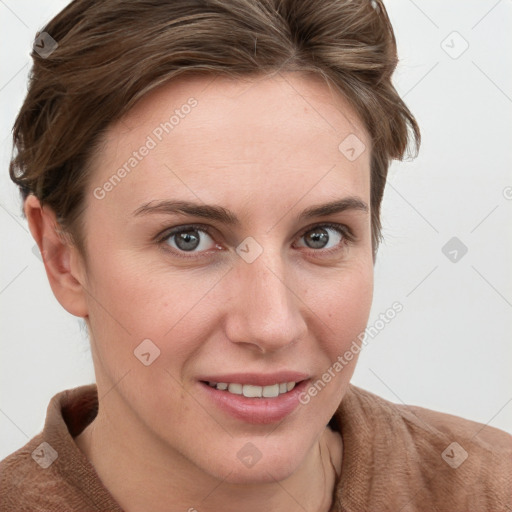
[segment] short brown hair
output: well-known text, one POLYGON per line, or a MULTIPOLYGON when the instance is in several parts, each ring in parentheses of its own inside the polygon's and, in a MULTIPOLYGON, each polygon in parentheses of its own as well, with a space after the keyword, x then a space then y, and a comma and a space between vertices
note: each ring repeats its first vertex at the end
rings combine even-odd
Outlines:
POLYGON ((395 36, 382 0, 74 0, 42 29, 59 44, 45 59, 35 51, 27 96, 14 124, 13 139, 16 152, 10 164, 10 177, 20 188, 23 200, 31 193, 53 209, 63 229, 68 232, 81 251, 85 253, 81 218, 90 171, 87 165, 109 125, 128 111, 137 100, 154 88, 186 72, 221 74, 233 77, 282 71, 311 71, 321 76, 347 99, 363 121, 372 141, 371 166, 371 219, 374 256, 381 238, 380 206, 391 159, 403 159, 411 131, 418 151, 421 138, 417 122, 393 86, 391 78, 398 62, 395 36))

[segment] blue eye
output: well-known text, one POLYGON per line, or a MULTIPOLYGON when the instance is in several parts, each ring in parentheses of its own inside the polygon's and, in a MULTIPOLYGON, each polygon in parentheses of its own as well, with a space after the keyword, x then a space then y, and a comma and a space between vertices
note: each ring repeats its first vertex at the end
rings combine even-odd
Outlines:
POLYGON ((300 237, 305 239, 307 247, 311 249, 333 249, 341 243, 346 241, 346 234, 339 226, 328 224, 323 225, 319 225, 309 229, 300 237))
MULTIPOLYGON (((198 225, 185 225, 173 228, 164 232, 157 238, 157 242, 162 245, 175 256, 186 258, 194 258, 212 249, 222 249, 222 246, 216 243, 209 231, 208 226, 198 225)), ((320 256, 342 250, 346 246, 353 240, 351 232, 347 226, 327 223, 309 227, 298 239, 305 239, 305 244, 298 247, 305 247, 320 256)))
POLYGON ((183 252, 201 252, 212 248, 216 245, 206 230, 198 227, 190 226, 184 226, 166 233, 165 237, 161 238, 163 242, 165 242, 175 250, 183 252))

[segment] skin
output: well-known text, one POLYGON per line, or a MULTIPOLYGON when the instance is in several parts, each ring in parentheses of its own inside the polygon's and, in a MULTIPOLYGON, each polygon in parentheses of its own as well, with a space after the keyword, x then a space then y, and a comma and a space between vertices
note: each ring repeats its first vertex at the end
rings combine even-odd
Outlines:
POLYGON ((126 511, 213 510, 292 510, 300 506, 309 511, 329 510, 336 471, 341 471, 342 437, 326 426, 344 396, 357 360, 357 355, 308 405, 300 405, 279 424, 255 425, 231 417, 207 400, 197 377, 207 374, 243 372, 266 373, 288 370, 306 372, 314 383, 350 346, 367 324, 372 299, 373 279, 370 214, 370 138, 349 103, 317 77, 296 72, 234 80, 209 76, 180 78, 146 95, 122 120, 110 126, 103 147, 95 154, 84 213, 86 259, 55 227, 55 214, 31 195, 24 205, 30 228, 45 257, 46 272, 55 295, 65 309, 88 323, 99 397, 99 416, 75 439, 109 491, 126 511), (164 120, 193 96, 198 103, 119 184, 99 200, 93 195, 164 120), (239 227, 186 214, 132 214, 143 204, 171 199, 221 205, 241 219, 239 227), (155 237, 170 228, 199 223, 211 232, 192 232, 202 240, 194 252, 180 251, 175 238, 155 242, 155 237), (353 196, 368 205, 368 211, 353 209, 305 220, 297 217, 307 207, 353 196), (308 235, 324 230, 326 221, 350 228, 352 241, 328 227, 326 247, 308 246, 308 235), (337 146, 352 132, 367 146, 357 160, 349 161, 337 146), (147 367, 133 353, 143 339, 151 339, 161 354, 147 367), (253 237, 264 251, 249 264, 235 250, 248 237, 253 237), (236 453, 249 442, 256 446, 262 458, 250 469, 241 463, 236 453))

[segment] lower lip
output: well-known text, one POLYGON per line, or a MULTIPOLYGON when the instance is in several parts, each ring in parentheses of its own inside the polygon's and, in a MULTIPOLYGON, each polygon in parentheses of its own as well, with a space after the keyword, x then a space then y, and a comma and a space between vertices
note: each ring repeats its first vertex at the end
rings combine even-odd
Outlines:
POLYGON ((250 398, 225 391, 218 390, 203 382, 198 383, 207 395, 210 402, 212 402, 225 412, 238 419, 248 423, 259 424, 269 424, 278 422, 282 420, 297 408, 300 403, 299 398, 300 393, 305 389, 308 381, 305 380, 296 385, 293 390, 273 398, 250 398))

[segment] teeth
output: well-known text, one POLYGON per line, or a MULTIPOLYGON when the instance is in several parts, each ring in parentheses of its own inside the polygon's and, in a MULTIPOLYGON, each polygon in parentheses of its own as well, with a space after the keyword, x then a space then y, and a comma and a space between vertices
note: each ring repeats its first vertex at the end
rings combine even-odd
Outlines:
POLYGON ((296 382, 290 382, 278 383, 266 386, 258 386, 249 384, 229 383, 218 383, 210 381, 208 384, 216 389, 251 398, 262 398, 260 397, 270 398, 275 397, 293 390, 296 385, 296 382))
POLYGON ((249 385, 245 384, 247 385, 243 385, 243 395, 247 397, 253 398, 254 397, 260 397, 262 396, 263 388, 260 386, 249 385))
POLYGON ((241 395, 243 391, 243 387, 242 384, 234 383, 230 383, 228 387, 228 391, 231 393, 241 395))
POLYGON ((279 384, 275 384, 270 386, 266 386, 262 388, 262 396, 265 397, 277 397, 279 394, 279 384))

